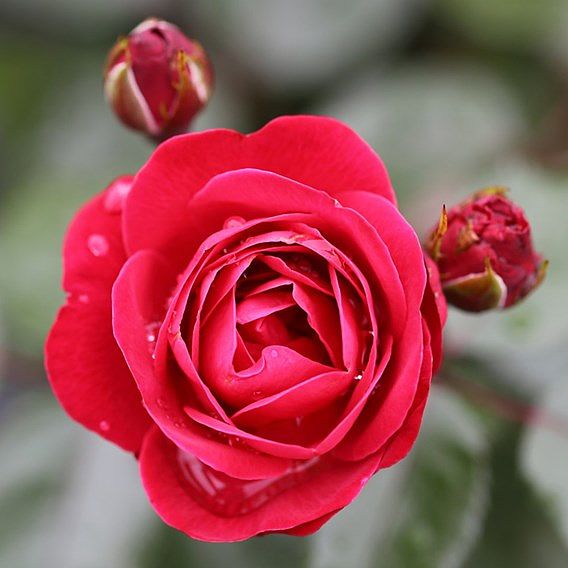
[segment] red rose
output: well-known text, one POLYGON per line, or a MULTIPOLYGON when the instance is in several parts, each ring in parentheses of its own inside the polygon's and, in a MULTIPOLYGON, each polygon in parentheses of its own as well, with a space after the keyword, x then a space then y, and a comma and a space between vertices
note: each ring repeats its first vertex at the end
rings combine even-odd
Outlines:
POLYGON ((142 481, 153 506, 163 520, 195 538, 211 541, 237 541, 268 532, 308 535, 354 499, 371 475, 405 457, 416 438, 434 369, 439 365, 445 305, 433 262, 427 271, 418 237, 396 208, 394 193, 381 160, 354 132, 333 119, 306 116, 278 118, 256 133, 246 136, 230 130, 216 130, 176 137, 162 144, 134 179, 122 178, 84 207, 75 218, 66 237, 64 286, 70 296, 59 314, 46 344, 47 369, 55 394, 72 417, 139 457, 142 481))
POLYGON ((116 115, 126 125, 159 140, 185 131, 193 118, 207 103, 211 95, 213 80, 212 66, 203 47, 196 41, 188 38, 173 24, 154 18, 149 18, 134 28, 126 38, 119 39, 109 54, 104 75, 106 97, 116 115))
POLYGON ((445 295, 450 303, 464 310, 477 312, 495 308, 506 308, 515 305, 540 284, 545 274, 547 263, 533 248, 530 225, 522 209, 507 197, 507 188, 494 186, 479 191, 450 210, 442 223, 447 229, 433 229, 429 244, 429 252, 437 262, 445 295))

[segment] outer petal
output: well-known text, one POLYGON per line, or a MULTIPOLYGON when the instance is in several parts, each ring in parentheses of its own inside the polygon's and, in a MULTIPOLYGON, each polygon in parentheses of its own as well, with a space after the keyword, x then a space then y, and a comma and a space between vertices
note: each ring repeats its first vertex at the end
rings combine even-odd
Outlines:
POLYGON ((180 238, 188 229, 187 207, 193 195, 213 177, 221 173, 238 169, 253 168, 271 171, 327 192, 333 197, 336 193, 354 190, 364 190, 381 195, 394 203, 395 197, 385 168, 379 157, 358 135, 345 125, 331 118, 311 116, 278 117, 256 133, 245 135, 229 130, 214 130, 175 137, 162 144, 138 174, 128 202, 125 218, 125 233, 128 252, 133 252, 144 248, 169 249, 183 248, 180 238))
POLYGON ((406 418, 416 397, 423 356, 422 318, 417 311, 409 319, 407 330, 392 356, 387 369, 377 384, 377 391, 367 399, 366 405, 357 422, 339 447, 335 449, 335 454, 343 459, 358 460, 376 452, 399 430, 406 418))
POLYGON ((151 422, 141 403, 141 396, 113 336, 111 318, 111 287, 125 259, 120 229, 120 217, 117 213, 117 207, 106 207, 110 193, 103 193, 93 199, 82 208, 70 225, 64 245, 64 287, 69 296, 67 303, 60 311, 46 342, 45 363, 50 383, 63 408, 77 421, 127 450, 135 452, 139 450, 144 435, 151 422))
POLYGON ((356 210, 369 221, 381 238, 387 245, 404 287, 409 311, 416 309, 422 300, 426 282, 426 271, 424 267, 423 256, 420 242, 414 230, 393 205, 382 197, 368 192, 354 191, 339 196, 341 203, 356 210))
POLYGON ((204 471, 192 456, 183 454, 155 428, 146 438, 140 457, 141 474, 145 489, 155 510, 165 522, 197 539, 214 542, 241 541, 261 533, 288 530, 313 522, 316 528, 318 519, 345 506, 355 498, 378 465, 382 456, 376 455, 359 462, 343 462, 327 456, 318 461, 301 463, 275 482, 232 483, 224 477, 225 487, 215 486, 225 493, 217 496, 215 487, 208 486, 208 494, 196 491, 195 486, 204 471), (187 470, 188 462, 197 469, 189 481, 187 470))
POLYGON ((429 347, 430 341, 428 329, 424 321, 423 323, 424 337, 424 347, 422 363, 418 387, 413 404, 404 422, 398 432, 395 433, 391 439, 386 445, 386 450, 384 454, 379 467, 382 469, 393 465, 402 459, 408 454, 418 435, 430 389, 432 374, 432 353, 429 347))

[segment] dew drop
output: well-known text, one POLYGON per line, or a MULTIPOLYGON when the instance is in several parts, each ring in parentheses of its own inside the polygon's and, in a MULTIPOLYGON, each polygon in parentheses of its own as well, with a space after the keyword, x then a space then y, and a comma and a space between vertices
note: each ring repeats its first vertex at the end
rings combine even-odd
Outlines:
POLYGON ((335 207, 339 207, 341 206, 340 202, 336 199, 334 199, 334 203, 335 207))
POLYGON ((102 420, 101 422, 100 420, 99 426, 100 430, 104 432, 108 432, 110 429, 110 425, 108 421, 104 420, 102 420))
POLYGON ((157 406, 162 409, 164 409, 164 410, 168 408, 168 404, 167 403, 163 398, 159 397, 156 401, 157 406))
POLYGON ((146 334, 146 340, 151 343, 153 343, 156 341, 161 324, 161 321, 155 321, 150 323, 145 326, 146 334))
POLYGON ((78 297, 78 301, 83 304, 88 304, 90 300, 88 294, 80 294, 78 297))
POLYGON ((361 373, 360 373, 355 376, 354 375, 354 380, 358 381, 362 380, 363 376, 361 373))
POLYGON ((258 398, 260 398, 262 394, 262 391, 258 390, 252 393, 253 397, 258 398))
POLYGON ((104 200, 104 208, 110 213, 116 214, 121 212, 123 208, 125 199, 129 192, 131 187, 131 182, 121 178, 119 178, 110 185, 106 192, 104 200))
POLYGON ((309 273, 311 270, 312 266, 310 261, 305 258, 301 258, 298 263, 298 266, 301 271, 309 273))
POLYGON ((162 322, 156 321, 150 323, 145 326, 146 338, 148 345, 149 354, 154 355, 154 352, 158 335, 159 330, 162 322))
POLYGON ((296 427, 300 427, 303 421, 303 416, 299 416, 294 419, 294 420, 296 427))
POLYGON ((271 357, 273 358, 277 358, 278 356, 278 351, 276 349, 272 349, 270 352, 271 357))
POLYGON ((243 217, 239 216, 232 216, 228 218, 227 218, 224 223, 224 229, 235 228, 240 226, 244 224, 246 221, 243 217))
POLYGON ((103 235, 97 234, 93 234, 88 238, 87 245, 89 250, 95 257, 99 257, 103 256, 107 254, 109 249, 109 244, 107 239, 103 235))

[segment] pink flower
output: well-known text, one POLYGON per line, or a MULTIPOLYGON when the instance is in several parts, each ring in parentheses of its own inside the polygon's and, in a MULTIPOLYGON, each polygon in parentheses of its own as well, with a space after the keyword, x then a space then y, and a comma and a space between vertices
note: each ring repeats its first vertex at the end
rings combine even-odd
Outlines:
POLYGON ((537 286, 544 277, 547 264, 533 249, 530 226, 522 209, 507 198, 505 188, 497 186, 483 189, 449 211, 446 218, 442 217, 441 224, 446 226, 433 230, 428 247, 431 254, 437 262, 445 295, 449 302, 462 309, 476 312, 494 308, 505 308, 516 304, 537 286))
POLYGON ((126 38, 119 39, 109 54, 105 71, 105 91, 108 102, 121 121, 128 126, 141 131, 158 140, 186 131, 193 118, 207 103, 211 95, 213 79, 212 68, 205 51, 197 41, 189 39, 175 25, 153 18, 141 22, 126 38))
POLYGON ((209 541, 236 541, 272 531, 305 536, 351 502, 372 475, 406 456, 417 436, 432 377, 441 359, 441 338, 446 309, 434 263, 425 261, 417 235, 398 210, 388 175, 379 157, 348 127, 330 118, 303 116, 277 118, 255 134, 245 135, 229 130, 214 130, 177 137, 162 144, 134 178, 121 178, 83 207, 70 225, 64 249, 66 304, 60 311, 46 344, 46 365, 53 390, 72 418, 138 456, 143 483, 153 507, 164 521, 193 537, 209 541))

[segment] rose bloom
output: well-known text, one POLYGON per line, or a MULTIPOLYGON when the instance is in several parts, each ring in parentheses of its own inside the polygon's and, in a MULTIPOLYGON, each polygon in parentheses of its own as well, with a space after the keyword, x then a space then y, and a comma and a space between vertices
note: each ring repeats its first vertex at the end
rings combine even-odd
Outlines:
POLYGON ((433 373, 440 363, 442 329, 447 311, 434 263, 425 260, 417 234, 398 211, 392 187, 381 159, 351 129, 331 118, 299 116, 278 118, 257 132, 246 136, 230 130, 213 130, 175 137, 160 145, 136 176, 120 178, 82 208, 71 223, 64 245, 64 287, 68 295, 46 343, 46 366, 53 390, 66 411, 76 420, 138 457, 143 485, 156 512, 167 523, 199 540, 236 542, 262 533, 311 534, 357 496, 372 474, 399 461, 410 451, 418 432, 433 373))
POLYGON ((168 22, 154 18, 148 18, 133 29, 126 38, 120 38, 110 52, 105 66, 104 81, 106 98, 116 115, 125 125, 145 133, 151 137, 160 140, 186 130, 194 117, 207 103, 211 95, 213 83, 213 69, 206 52, 198 42, 185 36, 178 27, 168 22))
POLYGON ((430 253, 437 262, 444 292, 448 302, 464 310, 476 312, 497 308, 508 308, 518 303, 541 283, 545 275, 548 263, 534 250, 530 224, 521 208, 507 197, 507 187, 493 186, 481 190, 451 209, 443 221, 447 228, 442 235, 438 229, 433 229, 428 247, 430 253))

